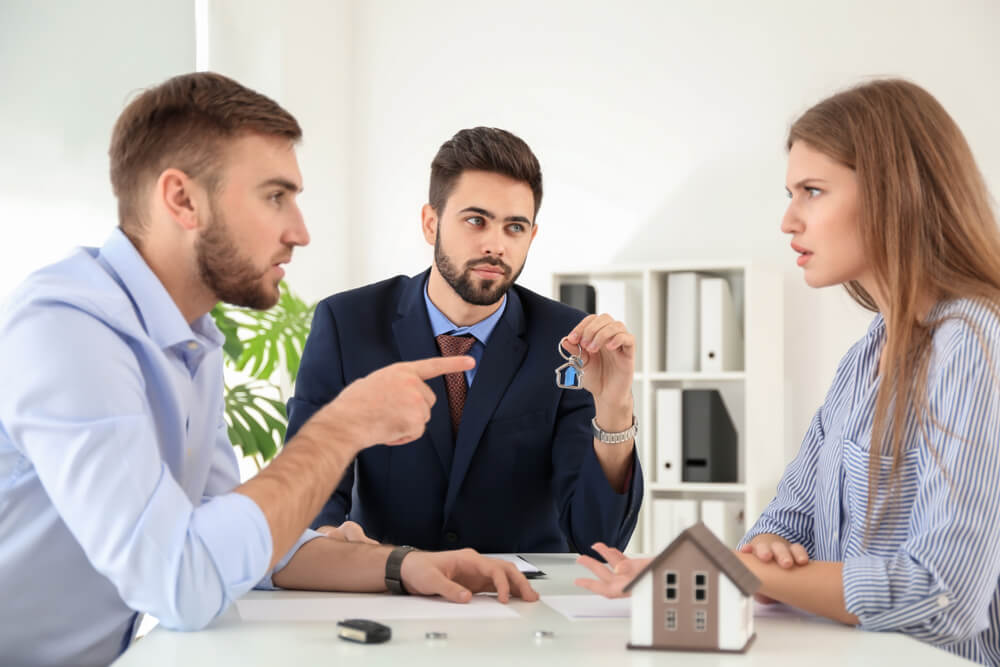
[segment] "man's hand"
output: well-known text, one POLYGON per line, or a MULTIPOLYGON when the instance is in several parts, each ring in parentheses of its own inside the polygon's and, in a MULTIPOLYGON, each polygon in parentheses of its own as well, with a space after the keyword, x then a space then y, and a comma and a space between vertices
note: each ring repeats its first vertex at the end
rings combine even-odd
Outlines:
POLYGON ((615 320, 608 314, 586 316, 560 343, 567 352, 577 354, 579 345, 583 347, 582 358, 584 364, 583 385, 594 397, 598 423, 605 431, 621 431, 631 427, 632 411, 632 399, 631 392, 634 379, 635 355, 636 348, 635 339, 623 323, 615 320))
POLYGON ((401 575, 403 584, 409 593, 424 595, 439 595, 453 602, 465 603, 471 600, 473 594, 481 592, 496 592, 499 601, 506 603, 512 595, 531 602, 538 600, 538 594, 512 563, 485 557, 470 548, 454 551, 434 552, 412 551, 402 560, 401 575))
POLYGON ((589 556, 583 555, 578 557, 577 562, 587 568, 597 576, 598 580, 579 578, 574 581, 575 585, 585 588, 604 597, 612 598, 629 597, 623 590, 641 570, 649 564, 650 559, 631 559, 624 556, 619 550, 609 547, 602 543, 596 543, 591 547, 607 561, 607 565, 603 564, 589 556))
POLYGON ((414 441, 422 435, 436 399, 426 380, 445 374, 462 372, 475 366, 474 358, 466 356, 430 358, 411 362, 400 362, 389 365, 351 383, 333 400, 316 413, 308 423, 320 428, 328 427, 342 434, 358 451, 374 444, 396 445, 414 441))
POLYGON ((759 560, 766 563, 773 561, 781 567, 786 569, 807 564, 810 557, 802 544, 792 543, 777 535, 771 534, 759 534, 753 538, 739 549, 741 553, 754 555, 759 560))
POLYGON ((339 540, 345 542, 355 542, 375 545, 380 544, 366 535, 360 525, 352 521, 345 521, 339 526, 325 525, 316 530, 329 538, 339 540))

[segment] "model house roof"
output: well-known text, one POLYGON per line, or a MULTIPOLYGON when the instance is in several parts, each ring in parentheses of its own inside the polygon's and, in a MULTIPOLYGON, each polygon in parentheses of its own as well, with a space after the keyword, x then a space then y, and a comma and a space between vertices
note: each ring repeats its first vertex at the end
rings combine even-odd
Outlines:
POLYGON ((705 556, 723 573, 729 578, 744 595, 751 595, 759 589, 761 582, 739 559, 730 549, 726 547, 704 523, 698 522, 683 531, 641 571, 634 578, 624 589, 626 593, 640 580, 661 563, 679 546, 687 541, 694 543, 705 556))

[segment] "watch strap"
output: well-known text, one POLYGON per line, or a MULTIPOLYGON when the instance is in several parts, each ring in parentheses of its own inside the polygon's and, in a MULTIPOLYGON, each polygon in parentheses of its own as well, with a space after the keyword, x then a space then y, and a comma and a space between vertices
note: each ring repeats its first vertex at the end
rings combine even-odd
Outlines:
POLYGON ((386 587, 389 592, 396 595, 405 595, 409 594, 402 582, 401 571, 402 562, 406 555, 415 549, 415 547, 409 546, 398 546, 391 551, 386 561, 385 580, 386 587))
POLYGON ((608 444, 620 444, 634 439, 638 432, 638 422, 636 417, 633 413, 631 427, 623 431, 617 432, 607 432, 600 428, 596 421, 596 417, 592 419, 592 427, 593 437, 603 443, 608 444))

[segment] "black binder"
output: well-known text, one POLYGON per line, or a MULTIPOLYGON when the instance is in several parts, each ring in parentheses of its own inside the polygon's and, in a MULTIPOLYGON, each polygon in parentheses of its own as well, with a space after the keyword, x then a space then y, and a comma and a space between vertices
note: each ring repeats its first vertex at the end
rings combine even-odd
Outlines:
POLYGON ((738 482, 738 440, 736 430, 719 392, 713 389, 703 390, 684 390, 682 394, 682 456, 683 460, 682 481, 687 482, 738 482))
POLYGON ((560 285, 559 295, 559 299, 562 303, 566 304, 590 314, 596 314, 596 294, 595 289, 592 285, 583 283, 567 283, 560 285))

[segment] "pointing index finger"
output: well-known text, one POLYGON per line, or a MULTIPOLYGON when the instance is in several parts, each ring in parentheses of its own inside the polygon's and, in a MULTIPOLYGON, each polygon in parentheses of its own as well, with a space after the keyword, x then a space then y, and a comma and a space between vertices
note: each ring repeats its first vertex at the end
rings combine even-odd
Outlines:
POLYGON ((410 368, 421 380, 427 380, 441 375, 467 371, 475 366, 475 358, 466 355, 446 357, 434 357, 411 362, 407 362, 410 368))

